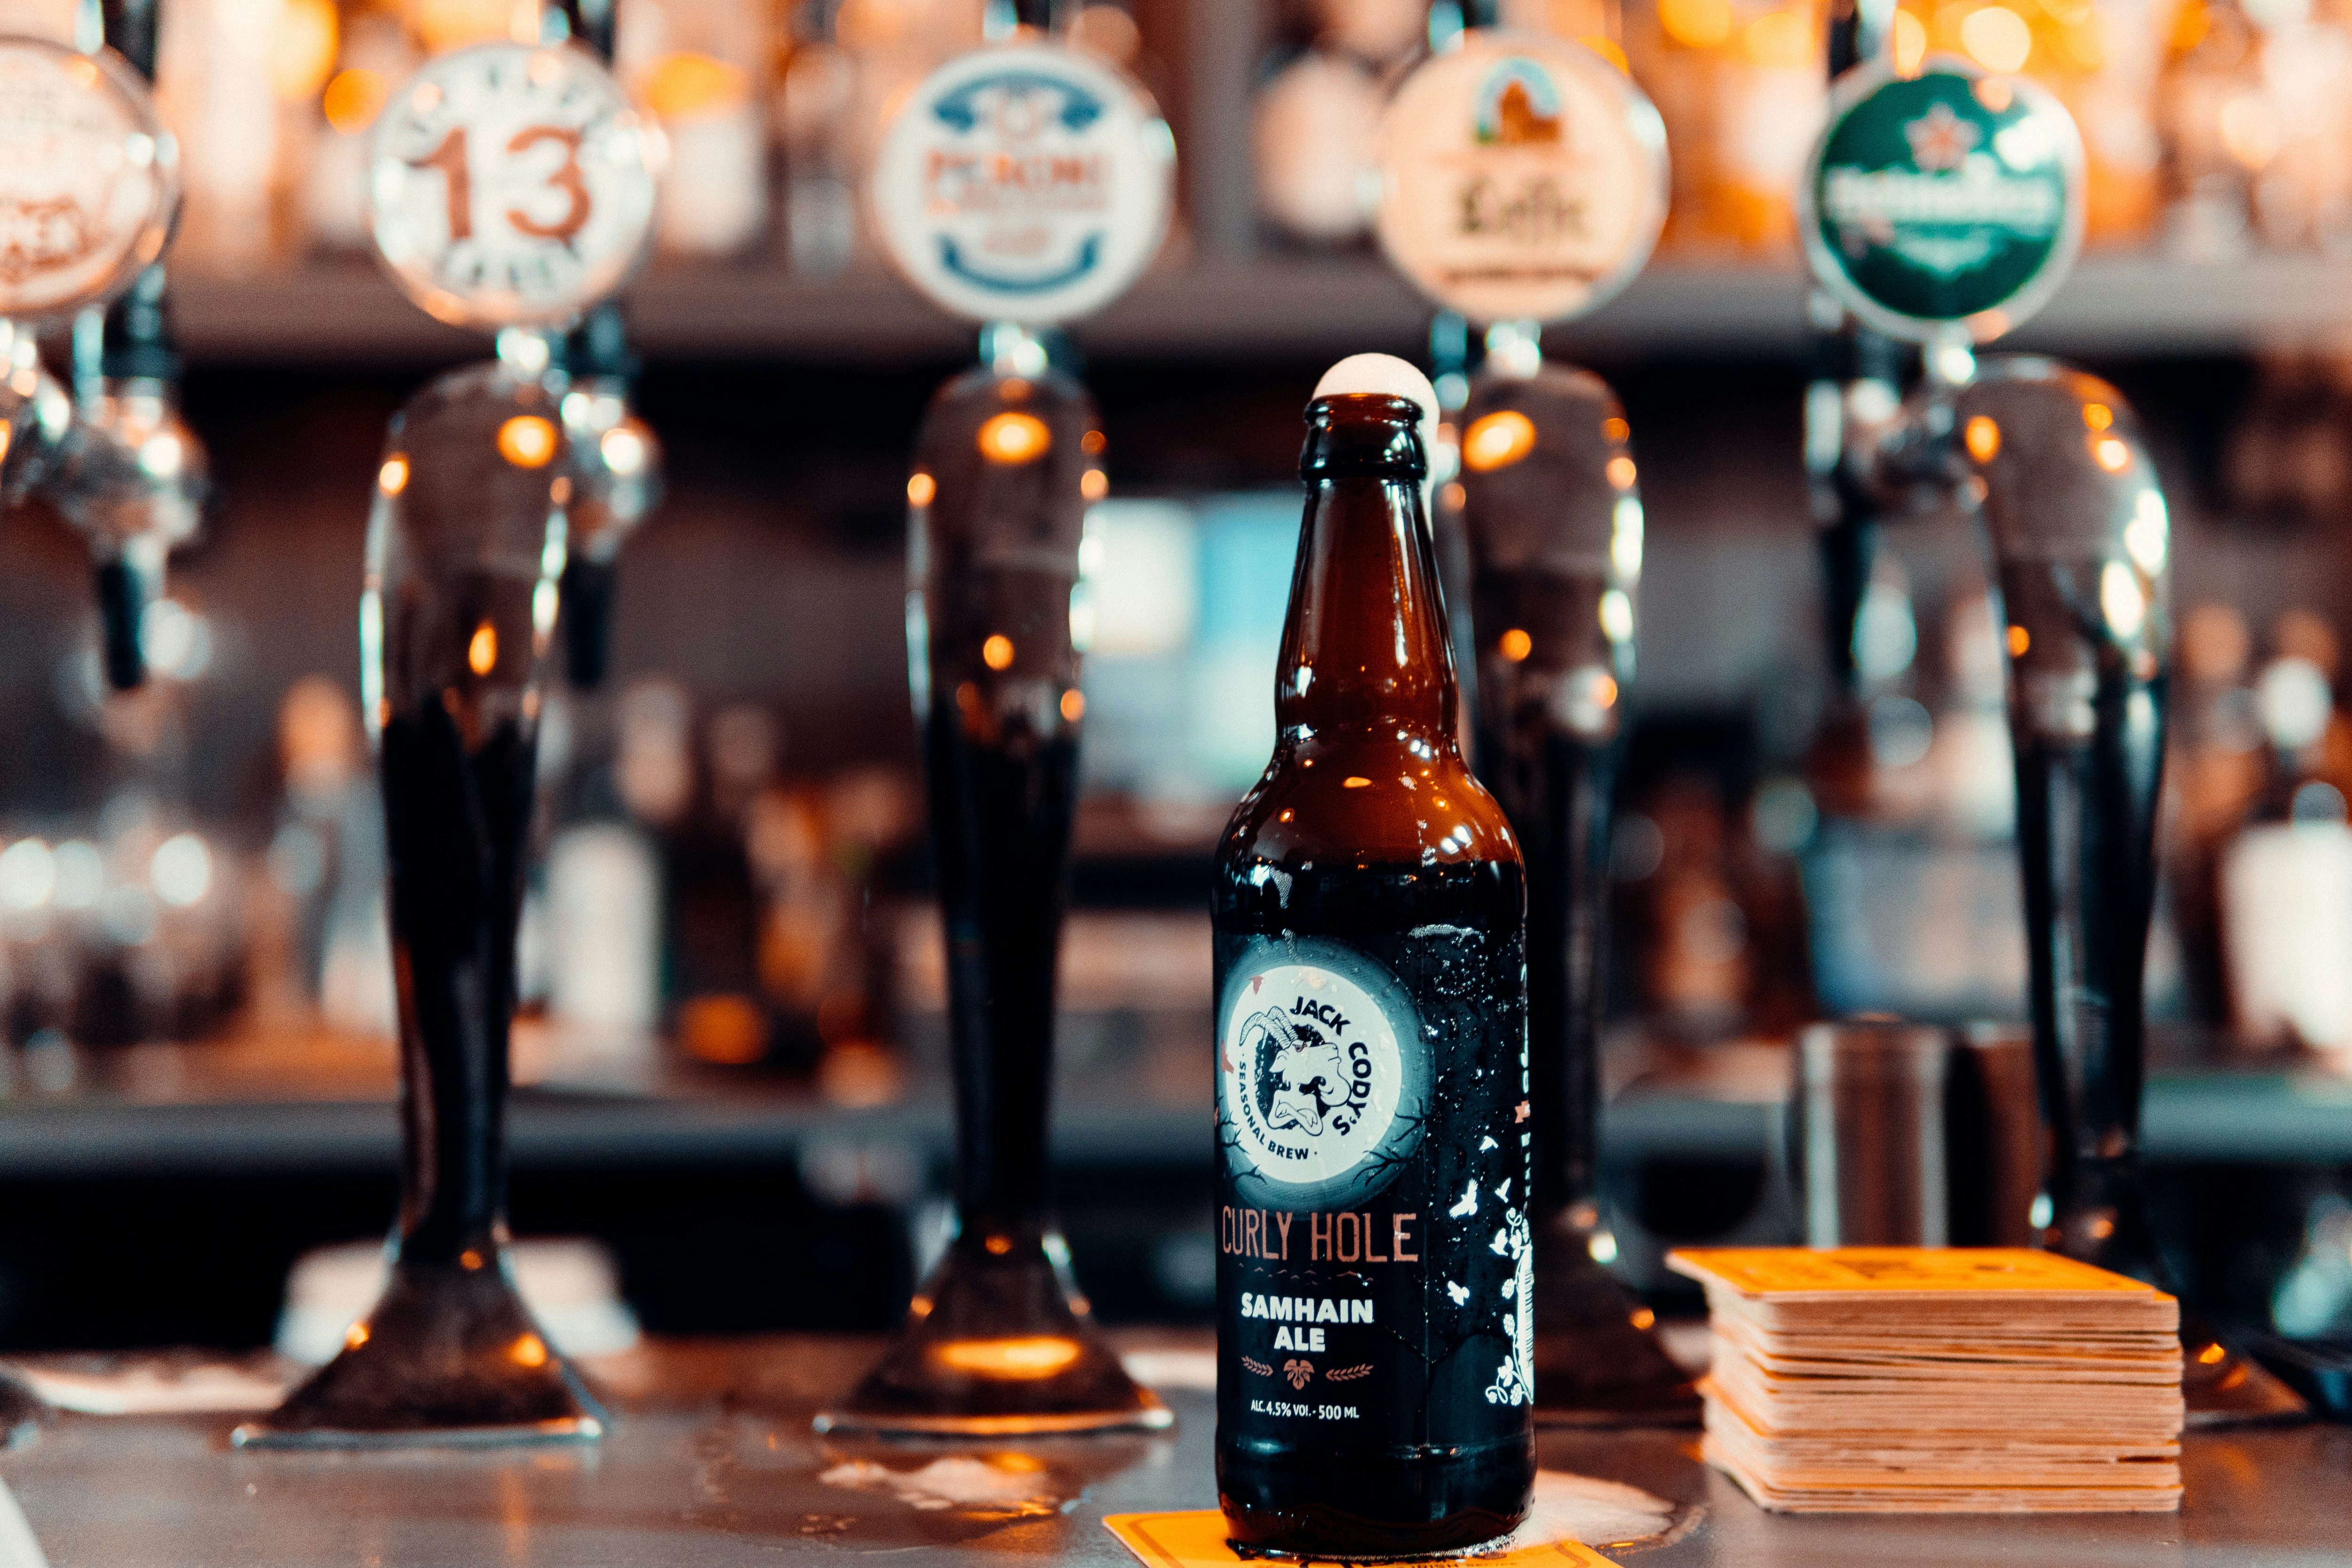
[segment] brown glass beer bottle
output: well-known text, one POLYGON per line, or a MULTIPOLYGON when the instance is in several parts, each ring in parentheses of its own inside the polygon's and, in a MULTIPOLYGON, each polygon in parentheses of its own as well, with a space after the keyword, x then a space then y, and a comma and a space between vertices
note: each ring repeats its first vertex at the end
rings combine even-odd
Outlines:
MULTIPOLYGON (((1423 498, 1422 405, 1380 392, 1343 392, 1313 401, 1300 470, 1309 490, 1277 675, 1276 752, 1223 838, 1214 881, 1219 1219, 1218 1490, 1234 1541, 1251 1549, 1354 1559, 1419 1555, 1476 1545, 1511 1531, 1526 1515, 1533 1476, 1525 898, 1520 855, 1502 811, 1470 773, 1456 746, 1457 689, 1423 498)), ((1410 367, 1389 363, 1333 385, 1401 385, 1410 367)))

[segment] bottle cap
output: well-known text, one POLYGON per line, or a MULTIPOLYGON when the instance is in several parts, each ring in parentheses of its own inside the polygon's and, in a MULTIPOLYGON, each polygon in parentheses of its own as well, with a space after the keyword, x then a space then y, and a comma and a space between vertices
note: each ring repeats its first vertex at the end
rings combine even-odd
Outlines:
POLYGON ((2039 309, 2058 287, 2079 248, 2084 225, 2084 149, 2074 121, 2047 89, 2023 78, 1990 75, 1963 60, 1937 56, 1909 78, 1883 64, 1855 68, 1840 81, 1800 189, 1800 230, 1813 272, 1861 321, 1889 335, 1918 342, 1958 334, 1981 342, 2002 335, 2039 309))
POLYGON ((373 237, 383 260, 404 290, 425 311, 450 324, 488 329, 564 325, 616 290, 637 269, 650 236, 666 144, 654 120, 635 107, 619 83, 581 47, 490 43, 457 51, 429 62, 395 94, 380 117, 373 139, 369 192, 373 237))
POLYGON ((1046 326, 1096 310, 1123 292, 1159 252, 1172 200, 1174 142, 1167 126, 1143 91, 1110 68, 1056 44, 1024 43, 977 49, 950 60, 915 89, 886 131, 872 175, 872 204, 887 250, 909 282, 943 309, 979 321, 1046 326))
POLYGON ((1475 321, 1560 320, 1596 310, 1639 272, 1661 231, 1667 205, 1667 163, 1664 125, 1654 105, 1626 76, 1581 45, 1536 35, 1479 29, 1415 69, 1398 91, 1383 121, 1379 148, 1382 186, 1377 232, 1391 262, 1433 300, 1475 321))
POLYGON ((176 142, 162 124, 147 85, 111 50, 88 55, 35 37, 0 37, 0 316, 22 320, 70 311, 110 300, 162 255, 178 206, 180 182, 176 142))
POLYGON ((1438 401, 1432 383, 1417 367, 1400 358, 1383 353, 1369 353, 1348 356, 1333 364, 1317 383, 1313 398, 1351 395, 1385 395, 1416 401, 1423 412, 1416 429, 1424 455, 1433 462, 1438 401))

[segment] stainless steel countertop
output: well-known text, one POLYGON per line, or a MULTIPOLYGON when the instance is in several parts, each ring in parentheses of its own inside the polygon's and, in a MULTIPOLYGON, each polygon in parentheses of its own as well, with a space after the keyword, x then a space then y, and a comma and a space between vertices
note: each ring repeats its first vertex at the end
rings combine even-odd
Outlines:
MULTIPOLYGON (((1099 1523, 1104 1513, 1213 1507, 1211 1399, 1202 1392, 1171 1392, 1181 1425, 1171 1436, 1072 1439, 980 1448, 841 1442, 810 1436, 809 1415, 863 1370, 872 1342, 802 1338, 649 1345, 595 1369, 625 1415, 600 1448, 352 1455, 235 1454, 225 1444, 229 1418, 63 1418, 37 1444, 0 1461, 52 1568, 290 1568, 562 1564, 564 1568, 709 1568, 850 1555, 928 1565, 961 1548, 1061 1565, 1129 1568, 1133 1561, 1099 1523), (968 1490, 972 1476, 1028 1503, 917 1507, 892 1488, 933 1460, 977 1453, 992 1465, 945 1487, 968 1490)), ((2315 1568, 2352 1563, 2352 1427, 2312 1426, 2189 1436, 2184 1449, 2188 1502, 2178 1516, 1800 1518, 1769 1515, 1691 1457, 1695 1433, 1546 1432, 1544 1465, 1630 1483, 1704 1513, 1669 1544, 1610 1553, 1643 1568, 1819 1568, 2224 1565, 2233 1568, 2315 1568)))

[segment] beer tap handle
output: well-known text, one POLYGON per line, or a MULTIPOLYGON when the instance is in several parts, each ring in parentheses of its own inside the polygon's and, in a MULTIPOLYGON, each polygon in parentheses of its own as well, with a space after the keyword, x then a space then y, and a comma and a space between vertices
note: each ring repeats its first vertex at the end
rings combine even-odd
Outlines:
POLYGON ((86 0, 75 16, 79 52, 30 37, 2 39, 7 80, 1 91, 24 107, 10 126, 27 144, 11 152, 0 205, 61 215, 83 235, 72 255, 34 244, 0 286, 0 316, 9 317, 0 416, 11 448, 0 462, 0 498, 17 499, 37 484, 85 539, 91 556, 103 629, 103 667, 113 688, 137 687, 145 674, 140 635, 147 606, 160 595, 166 555, 195 532, 207 488, 205 451, 178 413, 178 362, 170 346, 162 262, 179 195, 175 144, 155 112, 152 92, 156 0, 86 0), (31 347, 30 321, 71 312, 75 315, 71 400, 47 376, 31 347))
MULTIPOLYGON (((419 304, 446 321, 496 330, 497 359, 440 375, 394 416, 377 473, 361 620, 362 700, 375 741, 383 800, 403 1062, 402 1195, 388 1285, 339 1352, 269 1415, 234 1433, 238 1446, 374 1447, 409 1443, 586 1441, 603 1435, 604 1414, 520 1301, 508 1253, 506 1117, 515 959, 545 674, 572 552, 617 535, 615 471, 644 480, 655 454, 648 437, 594 376, 567 374, 564 331, 630 276, 650 232, 661 142, 611 75, 579 49, 496 43, 439 56, 383 111, 370 182, 375 240, 394 277, 419 304), (561 178, 504 162, 552 142, 565 156, 561 178), (454 146, 475 175, 457 181, 433 149, 454 146), (538 205, 516 205, 524 189, 547 193, 538 205)), ((583 341, 624 371, 618 338, 592 321, 583 341)))
POLYGON ((1477 668, 1477 773, 1514 824, 1527 868, 1529 1059, 1535 1155, 1530 1217, 1538 1235, 1534 1362, 1538 1405, 1656 1418, 1686 1416, 1697 1407, 1689 1381, 1633 1321, 1633 1307, 1595 1255, 1606 1235, 1599 1198, 1600 1038, 1606 1001, 1607 876, 1616 781, 1624 748, 1624 697, 1633 679, 1644 524, 1626 418, 1607 384, 1585 371, 1541 361, 1528 329, 1491 332, 1489 367, 1475 379, 1461 416, 1461 525, 1470 557, 1471 615, 1477 668))
POLYGON ((2111 385, 2041 359, 1991 360, 1953 398, 1958 449, 1978 483, 2008 621, 2011 725, 2018 773, 2020 847, 2030 948, 2031 1006, 2045 1112, 2053 1132, 2053 1244, 2071 1255, 2146 1279, 2159 1269, 2137 1203, 2137 1157, 2144 1069, 2143 968, 2155 893, 2155 826, 2168 711, 2169 537, 2168 509, 2133 412, 2111 385))
POLYGON ((662 445, 649 425, 635 411, 633 395, 637 363, 628 348, 622 308, 609 300, 594 309, 555 346, 555 364, 562 384, 561 406, 572 453, 571 548, 562 584, 562 616, 567 674, 573 686, 591 690, 601 684, 608 668, 616 558, 625 543, 660 503, 665 489, 662 445))

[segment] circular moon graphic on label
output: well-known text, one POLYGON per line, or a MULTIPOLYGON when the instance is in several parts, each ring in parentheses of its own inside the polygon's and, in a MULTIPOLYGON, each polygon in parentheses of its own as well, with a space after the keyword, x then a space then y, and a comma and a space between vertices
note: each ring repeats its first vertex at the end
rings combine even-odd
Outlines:
POLYGON ((908 281, 942 308, 978 321, 1047 325, 1091 312, 1123 293, 1159 252, 1171 205, 1174 144, 1168 128, 1140 89, 1106 66, 1055 45, 1024 44, 976 50, 949 61, 917 88, 887 130, 871 179, 872 208, 886 249, 908 281))
POLYGON ((450 324, 480 328, 563 325, 617 289, 640 265, 650 236, 666 145, 657 126, 590 55, 577 47, 492 43, 460 50, 430 62, 392 98, 373 132, 369 193, 373 237, 382 258, 404 290, 425 311, 450 324))
POLYGON ((1398 91, 1382 124, 1380 157, 1382 188, 1376 229, 1389 259, 1430 299, 1476 321, 1559 320, 1597 310, 1638 273, 1661 231, 1667 208, 1667 167, 1664 125, 1654 107, 1630 79, 1580 45, 1538 36, 1481 30, 1417 68, 1398 91))
POLYGON ((1428 1085, 1428 1053, 1417 1037, 1416 1016, 1396 981, 1358 952, 1332 944, 1293 942, 1268 945, 1231 974, 1221 1015, 1217 1068, 1219 1141, 1227 1165, 1244 1201, 1291 1208, 1339 1208, 1370 1197, 1387 1186, 1420 1143, 1428 1085))
POLYGON ((89 56, 37 38, 0 37, 0 316, 26 320, 72 310, 110 299, 163 254, 181 194, 176 144, 157 116, 151 92, 111 50, 89 56))

